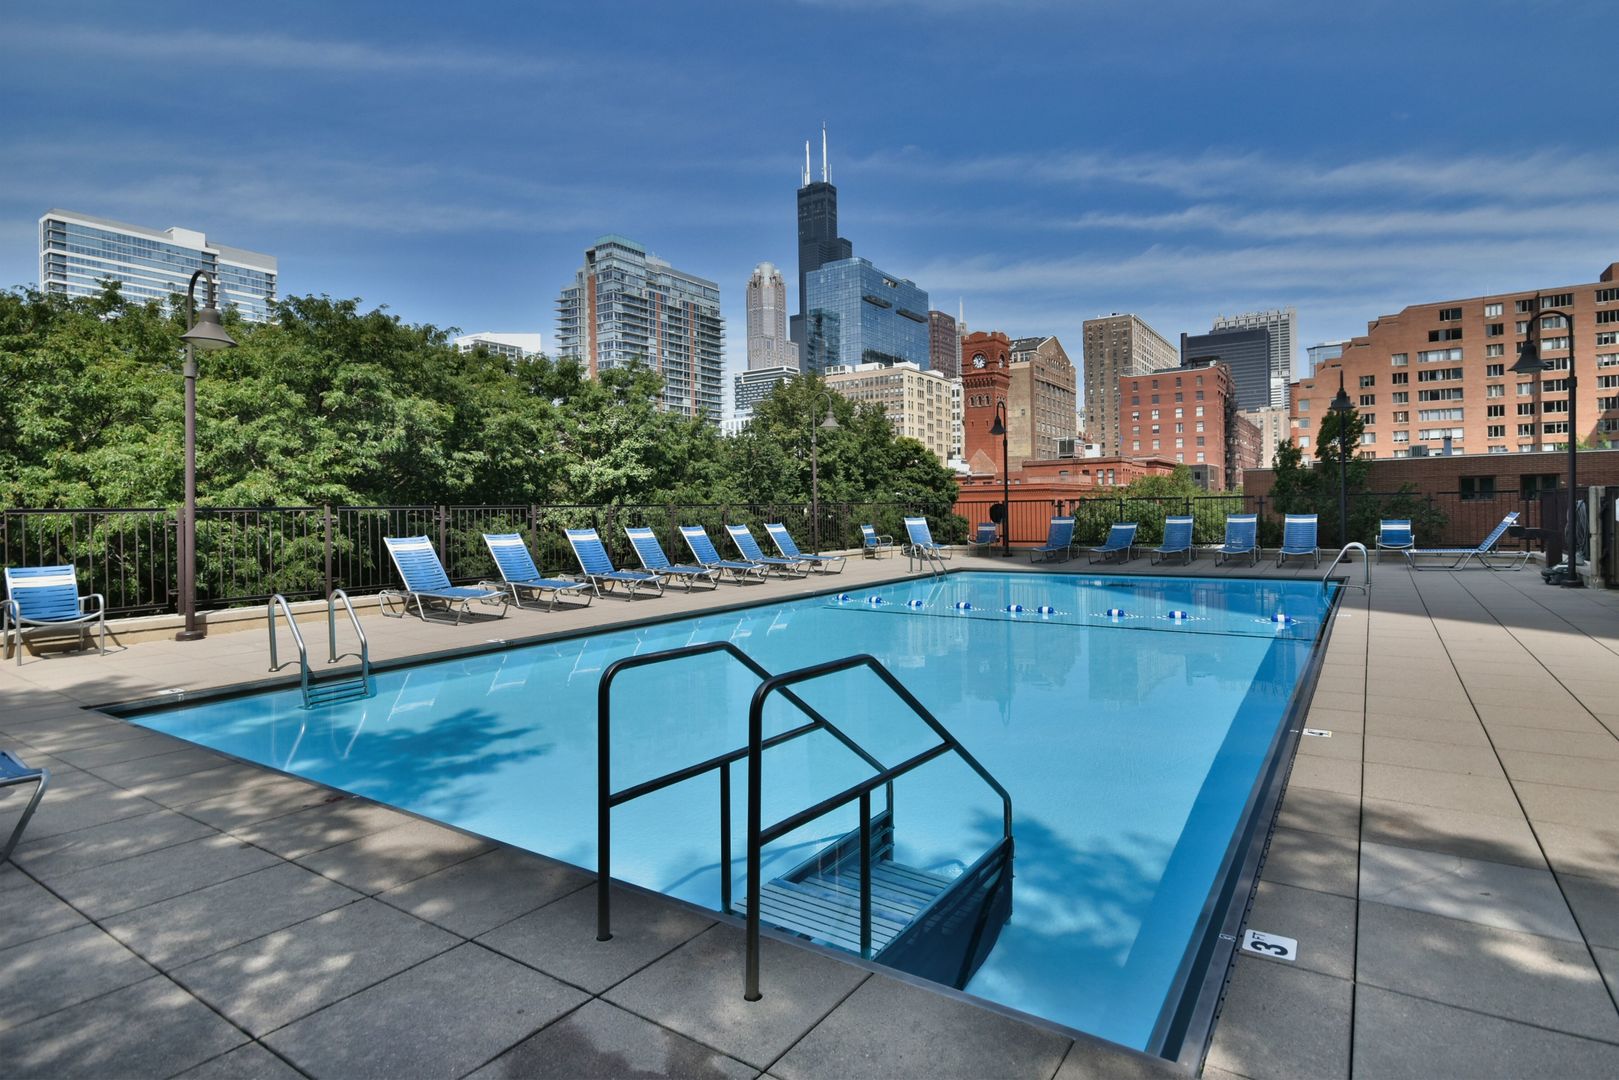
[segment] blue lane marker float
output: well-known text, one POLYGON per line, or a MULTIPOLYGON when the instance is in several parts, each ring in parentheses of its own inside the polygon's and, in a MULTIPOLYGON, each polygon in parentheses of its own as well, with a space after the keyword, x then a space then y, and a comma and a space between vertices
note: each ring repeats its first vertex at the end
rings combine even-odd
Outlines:
POLYGON ((1278 612, 1264 619, 1258 619, 1254 621, 1264 624, 1272 625, 1275 629, 1280 629, 1297 624, 1299 620, 1295 617, 1282 612, 1278 612))
POLYGON ((926 607, 928 603, 924 600, 919 598, 913 598, 906 602, 907 606, 914 609, 920 609, 926 607))
POLYGON ((1003 608, 1003 611, 1015 614, 1024 612, 1025 608, 1020 604, 1014 604, 1016 603, 1007 605, 1003 608))
POLYGON ((1037 613, 1045 615, 1052 615, 1058 613, 1056 607, 1049 605, 1040 605, 1035 609, 1037 613))
POLYGON ((1122 608, 1110 608, 1102 613, 1098 613, 1093 617, 1107 618, 1115 620, 1137 618, 1138 616, 1133 615, 1122 608))
POLYGON ((836 602, 841 604, 850 602, 854 599, 848 594, 840 594, 835 597, 836 602))
POLYGON ((1173 609, 1161 617, 1176 623, 1182 623, 1194 621, 1205 621, 1203 617, 1193 615, 1187 611, 1179 609, 1173 609))
POLYGON ((964 600, 960 601, 956 601, 953 605, 955 610, 965 611, 972 610, 972 605, 969 601, 964 600))
POLYGON ((865 602, 870 605, 881 605, 887 602, 883 596, 872 595, 865 598, 865 602))

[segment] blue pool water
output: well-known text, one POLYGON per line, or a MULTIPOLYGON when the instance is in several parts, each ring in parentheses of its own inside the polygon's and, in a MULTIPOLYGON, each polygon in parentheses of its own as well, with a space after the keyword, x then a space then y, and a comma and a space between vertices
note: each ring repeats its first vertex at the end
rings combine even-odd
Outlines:
MULTIPOLYGON (((377 674, 374 698, 313 712, 302 709, 296 689, 146 713, 136 722, 585 867, 595 867, 596 690, 602 669, 615 658, 705 641, 730 640, 774 673, 863 651, 880 659, 1012 793, 1016 850, 1013 916, 968 991, 1137 1048, 1147 1042, 1327 609, 1322 587, 1314 582, 1090 577, 1076 575, 964 573, 697 617, 377 674)), ((619 788, 746 744, 746 710, 757 680, 732 660, 718 654, 626 672, 614 684, 614 785, 619 788)), ((620 808, 614 812, 614 875, 715 908, 723 871, 744 896, 745 770, 738 769, 733 784, 733 866, 718 865, 718 783, 712 774, 620 808)), ((969 866, 1000 834, 1000 802, 959 760, 947 756, 898 781, 895 795, 896 859, 948 875, 969 866)), ((882 760, 896 762, 932 745, 935 738, 869 672, 856 671, 798 688, 804 698, 882 760)), ((765 822, 776 821, 870 774, 868 767, 829 735, 815 734, 766 752, 762 785, 765 822)), ((766 880, 855 825, 849 806, 767 850, 766 880)), ((778 697, 766 713, 767 733, 799 722, 778 697)))

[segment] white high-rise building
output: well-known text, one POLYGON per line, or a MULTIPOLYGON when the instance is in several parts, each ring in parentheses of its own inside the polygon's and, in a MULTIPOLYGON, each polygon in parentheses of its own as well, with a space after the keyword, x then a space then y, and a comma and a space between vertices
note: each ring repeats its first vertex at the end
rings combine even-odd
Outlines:
MULTIPOLYGON (((218 278, 220 306, 234 306, 245 320, 267 322, 277 292, 278 264, 274 256, 211 243, 203 232, 175 227, 157 230, 53 208, 40 217, 39 287, 42 291, 82 298, 101 294, 103 281, 116 281, 125 299, 140 302, 186 293, 193 273, 202 269, 218 278)), ((198 302, 202 301, 206 289, 199 281, 198 302)))
POLYGON ((1297 312, 1294 307, 1287 308, 1244 313, 1230 316, 1221 315, 1216 317, 1211 328, 1213 332, 1233 330, 1266 329, 1270 334, 1270 407, 1288 406, 1290 384, 1298 377, 1295 372, 1297 331, 1297 312))
POLYGON ((783 276, 775 265, 767 261, 756 266, 747 284, 747 369, 753 370, 799 366, 798 346, 789 339, 786 290, 783 276))
POLYGON ((514 361, 541 354, 544 336, 539 333, 511 333, 481 332, 455 337, 452 342, 461 352, 470 352, 481 346, 493 355, 501 356, 514 361))

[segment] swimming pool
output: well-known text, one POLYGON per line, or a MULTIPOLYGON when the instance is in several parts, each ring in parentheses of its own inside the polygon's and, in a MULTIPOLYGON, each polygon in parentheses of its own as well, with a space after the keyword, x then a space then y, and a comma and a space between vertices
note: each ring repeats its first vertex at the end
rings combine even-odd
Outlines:
MULTIPOLYGON (((1011 919, 966 991, 1139 1049, 1152 1044, 1171 995, 1186 981, 1189 944, 1208 929, 1211 892, 1227 869, 1232 838, 1276 747, 1280 728, 1329 608, 1320 582, 967 572, 606 632, 379 672, 373 698, 306 712, 296 688, 140 713, 135 722, 591 869, 595 866, 596 689, 604 668, 616 658, 726 639, 774 673, 863 652, 883 662, 1012 794, 1016 856, 1011 919)), ((726 656, 712 655, 624 672, 613 688, 613 785, 619 788, 745 745, 748 704, 759 680, 726 656)), ((719 813, 712 776, 664 790, 613 812, 614 876, 717 909, 722 874, 745 894, 740 842, 729 868, 718 862, 719 813)), ((949 879, 1000 837, 1000 799, 957 759, 944 757, 898 780, 894 794, 895 858, 949 879)), ((880 760, 899 761, 933 744, 931 733, 866 671, 799 686, 802 697, 880 760)), ((837 740, 819 733, 766 751, 761 795, 767 821, 782 818, 870 774, 869 768, 837 740)), ((856 826, 851 806, 791 834, 764 852, 766 881, 856 826)), ((779 697, 765 711, 767 734, 801 720, 779 697)), ((745 790, 732 788, 738 835, 745 790)))

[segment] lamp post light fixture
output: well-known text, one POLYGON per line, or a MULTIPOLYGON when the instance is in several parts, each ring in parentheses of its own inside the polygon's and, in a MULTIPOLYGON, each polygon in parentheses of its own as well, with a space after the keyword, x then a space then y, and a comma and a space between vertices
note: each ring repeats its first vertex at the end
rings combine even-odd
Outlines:
POLYGON ((998 400, 996 404, 996 417, 988 434, 1002 438, 1003 448, 1003 492, 1001 529, 1003 538, 1002 549, 1002 556, 1007 558, 1011 555, 1009 539, 1010 525, 1009 481, 1009 434, 1006 422, 1006 402, 998 400))
MULTIPOLYGON (((1575 352, 1575 324, 1571 313, 1557 309, 1541 309, 1537 294, 1534 316, 1511 371, 1518 375, 1533 375, 1538 389, 1542 372, 1554 368, 1555 361, 1541 359, 1538 343, 1542 335, 1543 319, 1560 317, 1568 331, 1567 413, 1568 481, 1566 535, 1567 568, 1559 580, 1549 575, 1547 580, 1571 588, 1584 587, 1579 573, 1576 548, 1578 536, 1576 483, 1577 479, 1577 384, 1575 352)), ((1534 420, 1541 428, 1534 442, 1539 444, 1544 433, 1544 410, 1534 420)))
POLYGON ((839 425, 836 419, 830 392, 817 390, 812 398, 809 425, 811 444, 812 484, 812 504, 811 541, 813 550, 820 552, 819 535, 818 447, 818 430, 837 430, 839 425), (825 418, 817 423, 817 417, 823 412, 822 405, 823 400, 825 404, 825 418))
POLYGON ((216 305, 217 281, 213 273, 198 269, 189 280, 186 302, 186 331, 180 336, 186 347, 183 371, 184 385, 184 502, 177 546, 179 609, 184 618, 184 628, 176 634, 176 640, 189 641, 203 638, 207 632, 198 626, 196 618, 196 487, 195 482, 196 448, 196 380, 198 372, 195 352, 232 348, 237 344, 224 329, 216 305), (208 280, 205 305, 199 313, 195 306, 195 289, 200 278, 208 280))
POLYGON ((1341 547, 1348 543, 1347 497, 1347 460, 1349 453, 1349 417, 1353 410, 1353 405, 1344 387, 1344 373, 1340 367, 1340 385, 1328 408, 1337 417, 1340 467, 1339 515, 1339 542, 1341 547))

